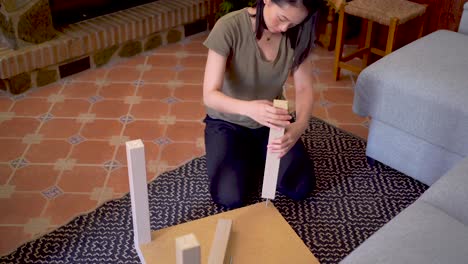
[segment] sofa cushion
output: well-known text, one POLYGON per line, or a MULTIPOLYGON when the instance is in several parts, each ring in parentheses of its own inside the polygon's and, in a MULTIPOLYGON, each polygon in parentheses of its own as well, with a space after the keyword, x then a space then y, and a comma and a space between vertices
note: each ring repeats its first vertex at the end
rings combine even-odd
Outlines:
POLYGON ((466 157, 436 182, 420 197, 420 199, 436 207, 462 222, 466 225, 468 225, 468 157, 466 157))
POLYGON ((403 211, 369 238, 349 255, 340 263, 345 264, 351 263, 360 264, 370 264, 397 263, 401 264, 430 263, 465 263, 468 259, 468 252, 467 248, 468 242, 468 227, 454 218, 442 211, 425 202, 418 200, 403 211))
POLYGON ((409 44, 382 58, 362 71, 356 83, 353 110, 361 116, 371 116, 388 124, 448 150, 463 157, 468 155, 468 139, 467 135, 468 127, 468 36, 463 34, 444 30, 439 30, 409 44))

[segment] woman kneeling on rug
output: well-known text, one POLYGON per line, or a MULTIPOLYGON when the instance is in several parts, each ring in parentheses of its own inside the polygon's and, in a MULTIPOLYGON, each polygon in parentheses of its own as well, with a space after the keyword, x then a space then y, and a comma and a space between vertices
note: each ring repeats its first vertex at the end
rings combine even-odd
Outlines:
POLYGON ((218 20, 204 44, 209 49, 204 78, 203 96, 207 109, 205 136, 207 167, 210 184, 210 193, 214 201, 229 208, 234 208, 242 206, 251 192, 256 190, 262 180, 267 151, 279 153, 282 158, 280 164, 277 190, 292 199, 299 200, 307 198, 315 186, 315 179, 312 163, 300 138, 307 128, 313 103, 313 96, 311 66, 306 60, 313 44, 314 24, 312 16, 316 9, 318 0, 258 0, 255 8, 247 8, 229 13, 218 20), (293 75, 296 97, 296 119, 294 123, 287 110, 283 110, 273 107, 272 100, 283 97, 282 88, 289 74, 293 75), (268 143, 269 129, 276 129, 285 127, 285 135, 268 143))

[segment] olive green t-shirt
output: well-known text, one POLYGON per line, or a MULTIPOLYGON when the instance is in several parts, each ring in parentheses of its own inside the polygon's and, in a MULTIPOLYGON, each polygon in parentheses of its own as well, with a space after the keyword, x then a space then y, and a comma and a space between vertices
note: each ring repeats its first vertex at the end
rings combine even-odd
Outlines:
MULTIPOLYGON (((287 79, 293 59, 293 50, 284 34, 281 39, 277 56, 273 61, 267 61, 262 54, 258 46, 254 30, 253 30, 250 16, 246 8, 225 15, 218 20, 203 44, 208 48, 227 58, 226 70, 224 75, 224 79, 221 91, 228 96, 242 100, 267 100, 271 101, 276 98, 283 98, 283 86, 287 79)), ((211 118, 220 119, 250 128, 257 128, 263 126, 250 118, 242 115, 223 113, 207 107, 207 113, 211 118)))

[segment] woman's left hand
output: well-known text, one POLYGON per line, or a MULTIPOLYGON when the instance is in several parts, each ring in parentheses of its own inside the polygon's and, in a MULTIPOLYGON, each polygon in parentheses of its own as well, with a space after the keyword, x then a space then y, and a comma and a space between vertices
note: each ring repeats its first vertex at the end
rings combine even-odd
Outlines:
POLYGON ((278 138, 270 140, 268 145, 267 146, 268 150, 272 153, 278 153, 278 158, 280 158, 284 156, 296 143, 299 139, 303 132, 301 128, 298 123, 293 123, 286 127, 284 135, 278 138))

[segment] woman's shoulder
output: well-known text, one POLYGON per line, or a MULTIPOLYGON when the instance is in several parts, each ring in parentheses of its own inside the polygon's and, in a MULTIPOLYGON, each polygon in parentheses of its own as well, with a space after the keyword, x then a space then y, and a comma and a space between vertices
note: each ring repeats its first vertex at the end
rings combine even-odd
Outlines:
POLYGON ((248 11, 244 8, 245 9, 236 10, 226 14, 224 16, 220 17, 216 23, 217 24, 222 24, 226 26, 238 26, 245 20, 245 16, 248 15, 247 12, 248 11))

